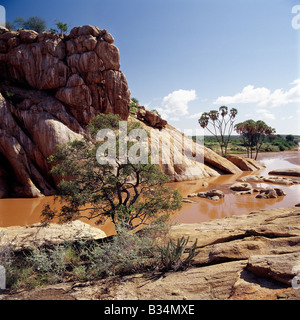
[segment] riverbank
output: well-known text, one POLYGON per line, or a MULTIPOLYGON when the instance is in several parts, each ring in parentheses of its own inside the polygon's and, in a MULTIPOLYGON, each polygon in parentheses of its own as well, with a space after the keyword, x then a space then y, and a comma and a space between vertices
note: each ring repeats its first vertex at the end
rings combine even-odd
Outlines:
POLYGON ((294 208, 263 210, 243 215, 220 219, 198 224, 187 224, 172 226, 170 236, 175 239, 182 236, 190 236, 190 244, 198 237, 198 248, 200 252, 193 261, 192 267, 188 270, 177 272, 152 272, 110 277, 95 281, 63 283, 44 287, 11 295, 1 295, 0 299, 35 300, 74 300, 78 299, 97 300, 142 300, 146 299, 155 300, 165 299, 170 300, 281 300, 300 299, 300 290, 296 290, 294 267, 300 266, 300 208, 294 208))

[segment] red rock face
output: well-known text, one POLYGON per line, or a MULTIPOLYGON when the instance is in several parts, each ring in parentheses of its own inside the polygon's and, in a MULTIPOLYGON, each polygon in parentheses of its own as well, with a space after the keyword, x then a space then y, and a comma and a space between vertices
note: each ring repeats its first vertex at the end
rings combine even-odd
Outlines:
POLYGON ((111 112, 119 114, 124 121, 128 118, 129 112, 130 93, 125 76, 120 70, 120 57, 118 48, 112 44, 114 40, 112 36, 104 30, 89 25, 73 28, 68 36, 62 36, 46 31, 40 34, 30 30, 23 30, 19 32, 5 31, 0 35, 0 81, 8 80, 23 86, 28 86, 33 89, 44 90, 51 90, 57 99, 67 106, 79 122, 84 125, 88 123, 93 116, 100 112, 111 112))
POLYGON ((10 31, 2 27, 0 31, 0 89, 4 96, 0 95, 0 198, 9 196, 36 197, 53 194, 55 190, 55 183, 49 173, 49 166, 46 159, 55 152, 57 144, 62 144, 74 139, 82 138, 86 126, 94 115, 101 113, 112 113, 119 114, 123 120, 127 120, 129 113, 130 93, 125 76, 120 70, 120 57, 118 48, 112 44, 115 39, 105 30, 88 25, 73 28, 68 37, 46 31, 39 34, 32 30, 10 31))

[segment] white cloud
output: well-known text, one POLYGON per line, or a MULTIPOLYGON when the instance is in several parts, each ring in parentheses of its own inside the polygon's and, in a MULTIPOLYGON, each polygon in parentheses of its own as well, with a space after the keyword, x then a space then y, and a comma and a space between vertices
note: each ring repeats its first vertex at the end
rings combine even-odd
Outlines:
POLYGON ((188 103, 197 99, 197 98, 195 90, 186 90, 181 89, 174 91, 168 95, 163 98, 162 103, 163 108, 159 108, 159 110, 157 110, 163 114, 161 115, 173 115, 178 116, 187 115, 188 113, 188 103))
POLYGON ((222 96, 217 98, 214 102, 214 104, 222 104, 229 105, 227 104, 248 103, 256 103, 260 106, 267 107, 275 107, 277 106, 295 102, 300 102, 300 77, 291 83, 294 86, 286 92, 282 89, 277 89, 272 92, 268 89, 264 87, 258 88, 254 88, 254 85, 249 85, 243 88, 241 92, 236 94, 232 96, 222 96))
POLYGON ((281 117, 281 120, 286 121, 286 120, 290 120, 294 118, 295 117, 291 115, 286 117, 281 117))
POLYGON ((199 119, 203 113, 204 112, 201 112, 187 116, 188 119, 197 119, 195 118, 199 119))
POLYGON ((257 108, 256 113, 260 114, 261 117, 265 119, 274 120, 275 120, 275 115, 269 112, 268 110, 264 109, 258 109, 257 108))
POLYGON ((171 121, 178 121, 181 119, 178 117, 172 117, 168 119, 171 121))

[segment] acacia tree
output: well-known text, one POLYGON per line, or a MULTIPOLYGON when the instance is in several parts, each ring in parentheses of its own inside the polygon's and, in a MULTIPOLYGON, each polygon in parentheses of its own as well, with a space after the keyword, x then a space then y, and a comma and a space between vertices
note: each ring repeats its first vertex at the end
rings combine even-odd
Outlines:
POLYGON ((227 156, 227 149, 231 134, 234 127, 233 126, 236 116, 238 112, 237 109, 233 108, 228 111, 228 107, 224 106, 220 106, 219 111, 215 110, 208 111, 203 113, 198 121, 201 127, 206 129, 215 136, 221 149, 222 156, 227 156), (211 124, 211 128, 207 127, 211 124))
POLYGON ((235 131, 242 136, 244 144, 247 149, 247 156, 253 158, 253 150, 255 153, 255 160, 257 159, 258 153, 264 141, 266 136, 272 136, 276 132, 275 129, 267 125, 264 121, 260 120, 256 121, 252 120, 248 120, 241 123, 235 124, 235 131))
POLYGON ((55 24, 57 28, 58 29, 50 28, 50 31, 57 33, 60 33, 58 34, 63 35, 67 33, 69 27, 67 23, 59 22, 55 21, 55 24))
MULTIPOLYGON (((65 222, 82 217, 89 219, 96 219, 96 223, 103 223, 105 219, 110 218, 116 227, 120 224, 124 225, 130 230, 142 225, 148 224, 158 219, 165 220, 171 212, 180 208, 182 198, 177 190, 171 190, 163 185, 170 179, 156 165, 139 163, 135 164, 129 162, 125 163, 117 157, 114 164, 101 164, 96 160, 97 148, 106 142, 96 142, 94 138, 97 130, 106 127, 116 130, 120 119, 118 115, 106 115, 100 114, 89 125, 92 139, 77 140, 58 147, 58 151, 48 160, 54 165, 51 171, 53 175, 58 176, 62 179, 58 186, 58 193, 63 204, 60 210, 52 209, 48 203, 44 208, 42 214, 44 221, 49 221, 58 216, 60 222, 65 222)), ((128 125, 128 132, 136 128, 136 125, 128 125)), ((119 144, 119 135, 115 141, 119 144)))
MULTIPOLYGON (((40 33, 46 29, 46 21, 41 18, 37 16, 33 16, 26 19, 25 19, 21 17, 17 17, 14 21, 15 24, 20 27, 25 29, 32 30, 36 31, 36 32, 40 33)), ((15 27, 12 23, 11 26, 15 27)))

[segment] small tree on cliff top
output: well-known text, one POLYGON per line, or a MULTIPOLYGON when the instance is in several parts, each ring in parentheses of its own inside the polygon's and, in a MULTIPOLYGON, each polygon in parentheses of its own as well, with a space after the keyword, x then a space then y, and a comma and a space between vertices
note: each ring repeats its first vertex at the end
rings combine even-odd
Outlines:
MULTIPOLYGON (((14 24, 17 24, 17 26, 25 29, 32 30, 36 31, 36 32, 40 33, 45 30, 46 30, 46 21, 41 18, 37 16, 32 16, 27 19, 21 18, 23 17, 18 17, 14 20, 14 24)), ((13 23, 12 26, 14 26, 13 23)))
POLYGON ((238 112, 237 109, 233 108, 228 112, 228 107, 224 106, 220 106, 219 111, 215 110, 208 111, 203 113, 198 121, 201 127, 206 129, 216 137, 221 149, 222 156, 227 156, 227 149, 230 138, 233 129, 233 125, 236 116, 238 112), (210 124, 211 128, 208 127, 210 124))
MULTIPOLYGON (((45 206, 42 213, 44 220, 48 221, 57 216, 62 223, 83 217, 90 219, 96 219, 96 223, 103 223, 105 219, 110 218, 115 225, 125 224, 128 229, 133 229, 141 225, 150 223, 158 219, 167 219, 169 213, 181 207, 181 196, 177 190, 171 190, 163 185, 170 179, 156 165, 139 163, 133 164, 128 161, 123 164, 117 156, 115 164, 100 164, 96 158, 97 148, 106 142, 98 142, 86 139, 80 141, 76 140, 58 147, 57 153, 50 157, 50 161, 54 166, 51 171, 52 174, 61 177, 61 181, 58 186, 59 196, 63 204, 60 210, 52 209, 49 204, 45 206)), ((100 129, 108 127, 117 131, 120 118, 116 115, 105 115, 101 114, 94 118, 89 127, 92 137, 95 137, 96 132, 100 129)), ((128 132, 136 128, 136 124, 128 125, 128 132)), ((115 142, 119 144, 119 135, 115 142)))

